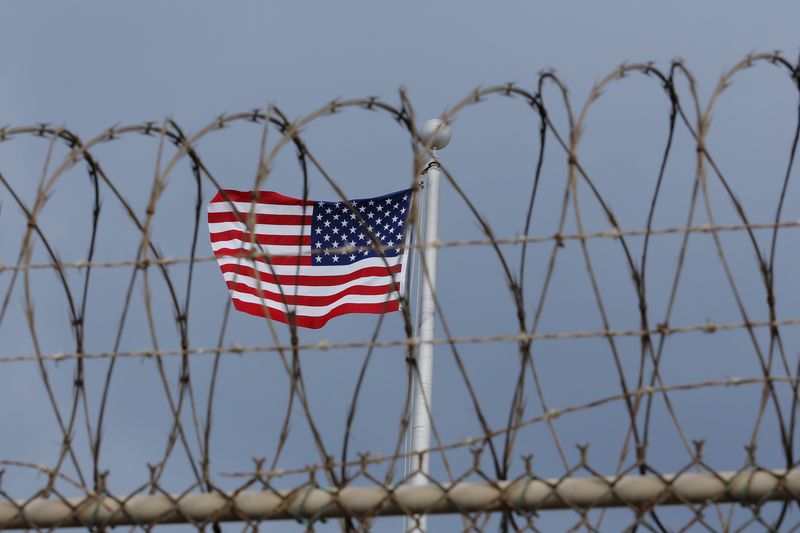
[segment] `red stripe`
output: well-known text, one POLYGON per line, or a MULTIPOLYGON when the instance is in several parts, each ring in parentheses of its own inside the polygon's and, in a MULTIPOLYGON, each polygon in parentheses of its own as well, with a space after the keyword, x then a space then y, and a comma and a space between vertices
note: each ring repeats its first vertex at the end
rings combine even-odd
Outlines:
POLYGON ((216 242, 232 240, 240 240, 248 243, 252 242, 251 237, 253 235, 255 242, 260 244, 285 245, 311 245, 311 236, 259 234, 252 234, 237 230, 230 230, 218 232, 210 233, 211 242, 216 242))
MULTIPOLYGON (((396 299, 385 303, 359 304, 348 303, 335 308, 325 315, 318 317, 314 317, 298 315, 295 320, 295 324, 300 327, 316 329, 323 327, 329 320, 337 316, 349 313, 363 313, 378 314, 391 312, 399 310, 399 300, 396 299)), ((257 304, 243 302, 235 298, 232 298, 235 309, 256 316, 265 317, 267 313, 271 319, 285 323, 289 323, 286 313, 257 304)))
MULTIPOLYGON (((270 256, 268 259, 259 257, 254 260, 265 264, 282 265, 290 265, 311 266, 311 255, 295 256, 281 255, 279 256, 270 256)), ((251 251, 243 249, 236 249, 223 248, 213 252, 216 257, 239 257, 250 258, 251 251)))
MULTIPOLYGON (((218 259, 223 257, 242 258, 251 259, 266 264, 273 264, 280 265, 289 264, 294 265, 298 264, 303 265, 312 265, 311 260, 312 256, 309 249, 309 255, 299 256, 299 261, 297 256, 293 254, 273 254, 268 259, 262 256, 254 257, 255 254, 261 253, 257 250, 251 250, 244 248, 222 248, 213 252, 218 259)), ((394 264, 396 265, 387 267, 399 272, 400 264, 394 264)), ((311 276, 318 279, 327 277, 325 276, 311 276)), ((369 268, 387 268, 383 265, 369 268)))
POLYGON ((244 284, 227 281, 226 283, 229 289, 244 293, 251 294, 257 297, 289 305, 320 306, 325 306, 333 304, 341 298, 347 295, 373 295, 388 294, 399 290, 399 283, 394 283, 378 286, 364 286, 358 285, 349 287, 335 294, 324 296, 313 296, 293 295, 294 289, 285 290, 285 297, 278 293, 256 289, 244 284))
MULTIPOLYGON (((270 214, 253 214, 254 222, 258 224, 293 225, 310 227, 312 223, 312 215, 292 215, 270 214)), ((223 222, 240 222, 244 223, 249 217, 249 212, 242 212, 238 214, 234 211, 226 212, 214 212, 208 213, 208 223, 223 222)))
POLYGON ((271 191, 245 191, 229 190, 219 190, 216 195, 212 198, 211 202, 251 202, 255 200, 258 203, 265 203, 287 205, 309 206, 315 203, 311 200, 305 200, 290 197, 271 191))
POLYGON ((276 276, 262 272, 257 273, 255 269, 244 265, 228 264, 219 266, 223 272, 231 272, 257 279, 260 277, 261 281, 284 286, 292 286, 296 285, 307 286, 334 286, 343 284, 356 279, 375 276, 387 276, 401 272, 403 266, 399 264, 390 267, 380 266, 365 267, 347 274, 324 276, 292 275, 284 275, 276 276))

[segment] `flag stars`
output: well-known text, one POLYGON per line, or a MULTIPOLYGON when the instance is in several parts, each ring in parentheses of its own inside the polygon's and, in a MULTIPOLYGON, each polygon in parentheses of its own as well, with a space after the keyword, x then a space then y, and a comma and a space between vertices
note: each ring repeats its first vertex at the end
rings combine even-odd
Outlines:
POLYGON ((323 249, 312 261, 314 265, 346 265, 370 257, 395 257, 402 252, 398 248, 405 234, 405 215, 408 210, 408 199, 410 195, 406 192, 399 195, 391 195, 380 198, 338 202, 316 202, 311 233, 312 249, 323 249), (322 257, 322 262, 316 259, 322 257))

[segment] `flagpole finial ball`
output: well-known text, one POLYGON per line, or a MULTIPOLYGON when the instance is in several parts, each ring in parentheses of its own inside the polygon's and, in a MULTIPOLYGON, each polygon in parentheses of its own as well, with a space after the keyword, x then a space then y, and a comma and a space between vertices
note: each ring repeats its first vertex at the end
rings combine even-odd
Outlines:
POLYGON ((451 129, 445 122, 439 119, 431 119, 426 121, 420 132, 421 141, 426 145, 430 145, 431 149, 442 149, 449 144, 451 137, 451 129))

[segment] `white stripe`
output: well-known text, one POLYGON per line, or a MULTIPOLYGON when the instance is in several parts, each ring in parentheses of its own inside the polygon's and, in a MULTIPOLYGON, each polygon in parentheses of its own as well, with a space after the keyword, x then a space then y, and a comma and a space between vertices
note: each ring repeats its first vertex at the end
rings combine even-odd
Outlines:
MULTIPOLYGON (((387 303, 398 299, 398 294, 396 290, 391 293, 379 295, 348 295, 344 296, 335 303, 325 306, 288 306, 296 312, 298 316, 317 317, 323 316, 341 305, 349 303, 362 304, 387 303)), ((254 295, 249 294, 236 291, 230 291, 232 299, 237 299, 243 302, 259 305, 278 310, 283 312, 287 312, 287 306, 279 302, 260 298, 254 295)))
POLYGON ((208 203, 208 212, 213 213, 236 212, 237 209, 240 214, 245 215, 251 212, 258 214, 298 215, 311 215, 313 212, 313 205, 305 206, 284 205, 280 204, 242 202, 230 202, 224 201, 212 202, 208 203))
POLYGON ((307 245, 270 245, 247 242, 237 239, 223 241, 211 242, 211 247, 214 252, 223 249, 242 249, 246 252, 255 252, 273 255, 274 256, 287 256, 310 255, 311 251, 311 247, 307 245))
MULTIPOLYGON (((263 224, 255 224, 253 227, 255 233, 262 235, 311 235, 311 224, 301 225, 285 225, 263 224)), ((209 231, 212 234, 227 231, 241 231, 249 234, 247 226, 241 222, 219 222, 217 223, 208 223, 209 231)))
POLYGON ((367 258, 357 261, 350 265, 319 265, 311 266, 303 265, 299 267, 295 265, 271 265, 261 262, 255 262, 249 259, 228 256, 217 258, 219 265, 240 265, 258 269, 261 272, 269 274, 280 275, 328 276, 343 275, 351 273, 362 268, 378 266, 378 267, 393 266, 402 262, 402 256, 382 258, 374 257, 367 258))
MULTIPOLYGON (((271 292, 277 294, 281 294, 281 289, 285 295, 309 296, 329 296, 334 295, 350 287, 357 286, 367 286, 374 287, 387 285, 391 284, 394 277, 394 282, 400 282, 402 277, 402 273, 397 273, 393 275, 379 276, 368 276, 349 281, 338 285, 320 286, 295 285, 283 284, 280 285, 261 280, 260 288, 266 292, 271 292)), ((259 281, 255 278, 244 274, 231 272, 223 272, 224 280, 243 284, 255 289, 259 289, 259 281)))

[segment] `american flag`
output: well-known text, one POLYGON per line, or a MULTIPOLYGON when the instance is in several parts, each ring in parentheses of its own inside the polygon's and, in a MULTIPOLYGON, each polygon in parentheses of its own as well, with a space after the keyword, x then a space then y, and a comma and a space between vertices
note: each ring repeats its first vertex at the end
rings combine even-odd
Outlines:
POLYGON ((268 191, 260 192, 220 190, 208 204, 208 220, 211 244, 236 309, 254 315, 289 323, 290 313, 294 313, 296 326, 320 328, 333 317, 348 313, 385 313, 398 310, 401 293, 401 277, 405 257, 406 225, 411 196, 411 189, 373 198, 351 200, 347 202, 301 200, 268 191), (375 248, 373 238, 380 243, 381 249, 375 248))

